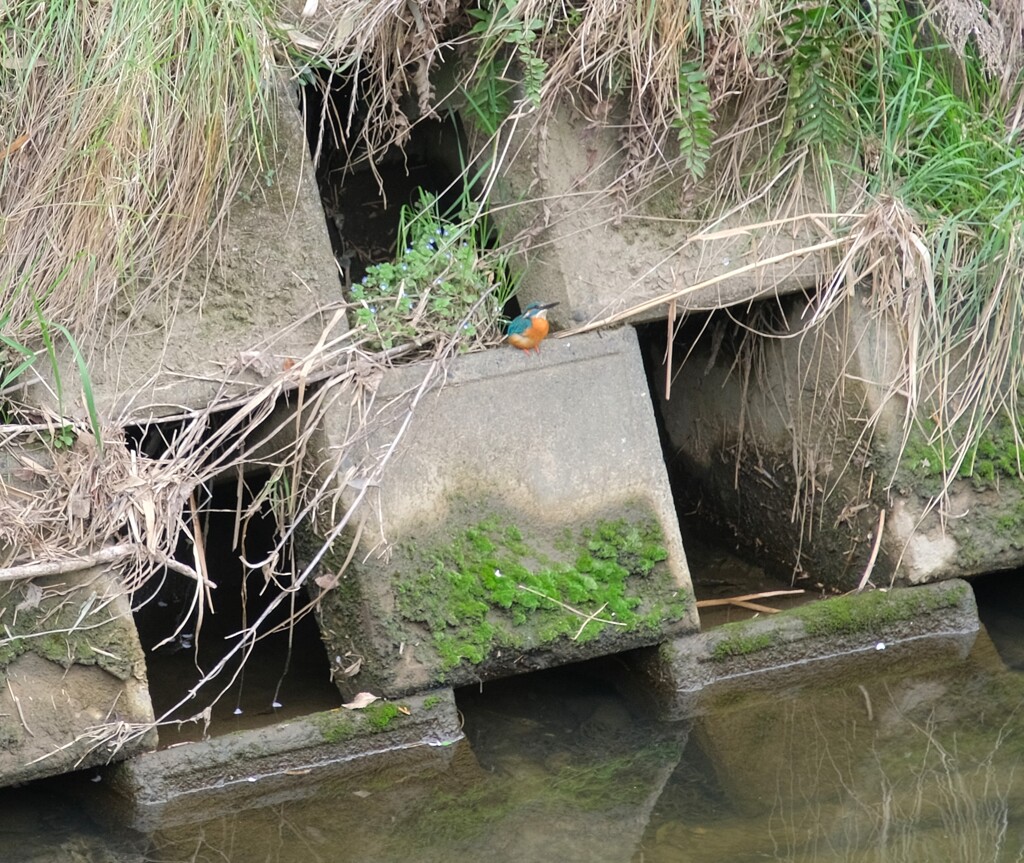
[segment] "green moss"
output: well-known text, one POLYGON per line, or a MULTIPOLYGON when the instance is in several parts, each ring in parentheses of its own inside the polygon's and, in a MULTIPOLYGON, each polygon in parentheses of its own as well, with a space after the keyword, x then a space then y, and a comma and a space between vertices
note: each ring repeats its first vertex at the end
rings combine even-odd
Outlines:
POLYGON ((69 592, 63 581, 59 590, 50 590, 45 579, 29 585, 18 583, 0 586, 0 650, 0 670, 28 650, 66 668, 74 664, 99 666, 124 681, 133 674, 135 660, 142 659, 130 625, 126 626, 113 617, 112 606, 98 601, 92 587, 86 586, 69 592))
POLYGON ((377 701, 360 710, 337 709, 311 715, 309 719, 316 727, 326 742, 337 743, 354 738, 362 734, 383 732, 389 729, 394 721, 403 713, 399 706, 391 702, 377 701))
POLYGON ((792 609, 788 614, 800 618, 810 635, 834 635, 854 633, 874 632, 889 624, 911 620, 921 615, 957 605, 963 598, 966 585, 956 583, 943 590, 903 590, 895 592, 872 591, 867 593, 834 598, 792 609))
POLYGON ((355 737, 360 729, 359 724, 350 712, 340 709, 313 714, 308 718, 316 726, 325 741, 329 743, 338 743, 355 737))
POLYGON ((430 710, 437 706, 442 701, 439 695, 430 695, 425 697, 422 706, 424 710, 430 710))
POLYGON ((995 522, 996 531, 1007 536, 1012 546, 1018 549, 1022 547, 1021 537, 1024 532, 1024 499, 1017 502, 1013 510, 997 518, 995 522))
POLYGON ((717 629, 715 633, 721 633, 731 627, 736 627, 735 631, 726 631, 715 644, 711 653, 713 659, 722 660, 731 657, 751 654, 769 648, 778 643, 778 634, 774 631, 755 633, 748 632, 749 624, 743 621, 732 624, 725 624, 717 629))
MULTIPOLYGON (((958 478, 971 480, 977 488, 986 488, 995 484, 999 479, 1014 480, 1019 479, 1018 464, 1024 464, 1024 447, 1018 445, 1012 426, 1007 418, 999 418, 990 425, 979 439, 969 446, 957 473, 958 478)), ((962 439, 963 434, 954 429, 952 433, 941 434, 932 420, 925 420, 910 436, 900 458, 900 467, 919 481, 926 481, 922 490, 929 494, 937 493, 941 481, 952 468, 956 458, 958 440, 962 439)))
MULTIPOLYGON (((968 587, 961 583, 950 585, 944 589, 902 590, 893 592, 873 591, 861 594, 833 598, 809 604, 783 612, 775 618, 796 617, 802 621, 808 634, 814 636, 836 636, 845 634, 878 632, 887 625, 910 620, 941 609, 954 607, 961 602, 968 587)), ((776 646, 780 640, 779 631, 751 631, 762 624, 754 621, 740 621, 720 626, 714 630, 716 640, 711 648, 711 659, 718 660, 750 654, 776 646)))
POLYGON ((26 650, 24 639, 15 637, 15 638, 0 640, 0 668, 6 667, 9 663, 26 650))
POLYGON ((390 702, 376 702, 363 709, 362 714, 365 719, 365 723, 371 732, 380 732, 386 730, 401 713, 397 705, 390 702))
POLYGON ((680 619, 688 610, 690 597, 674 587, 664 562, 669 558, 658 525, 653 520, 631 521, 623 519, 597 522, 576 534, 566 534, 556 544, 561 560, 553 560, 530 546, 519 528, 493 516, 470 526, 449 543, 424 550, 406 549, 408 561, 395 576, 399 611, 406 620, 426 626, 444 672, 464 663, 482 663, 495 648, 524 648, 569 637, 582 643, 598 637, 615 622, 615 629, 657 631, 666 619, 680 619))

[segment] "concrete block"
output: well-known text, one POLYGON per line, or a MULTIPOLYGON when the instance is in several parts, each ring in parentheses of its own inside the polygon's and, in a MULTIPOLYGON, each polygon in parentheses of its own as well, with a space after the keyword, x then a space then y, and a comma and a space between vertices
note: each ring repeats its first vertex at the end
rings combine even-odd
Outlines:
MULTIPOLYGON (((654 375, 665 431, 687 480, 684 485, 763 565, 842 589, 856 588, 871 560, 880 524, 884 527, 870 575, 873 585, 916 584, 1024 566, 1020 531, 1024 486, 1015 476, 1016 442, 1011 431, 996 418, 979 445, 974 460, 975 476, 953 480, 947 499, 934 507, 932 497, 941 493, 939 446, 928 444, 919 426, 912 428, 904 449, 905 396, 890 391, 900 374, 906 344, 890 318, 873 313, 859 297, 850 298, 812 332, 800 335, 807 324, 806 303, 795 297, 781 303, 788 321, 778 330, 793 337, 761 340, 755 360, 749 354, 737 360, 735 352, 711 337, 697 342, 683 367, 674 369, 671 399, 664 399, 664 375, 654 375), (749 380, 742 369, 752 362, 749 380), (866 433, 869 417, 876 425, 866 433)), ((917 384, 921 392, 947 392, 921 373, 917 384)), ((936 405, 923 403, 919 411, 924 424, 936 405)))
MULTIPOLYGON (((229 204, 224 233, 201 251, 189 274, 178 285, 168 286, 130 320, 114 319, 99 333, 82 335, 92 389, 102 416, 127 416, 138 421, 206 407, 215 398, 241 397, 260 388, 272 374, 282 371, 285 360, 305 355, 316 343, 332 314, 320 312, 325 305, 341 300, 340 284, 296 98, 290 87, 282 82, 277 89, 276 152, 270 155, 271 171, 256 179, 229 204)), ((64 357, 65 413, 87 420, 73 357, 64 357)))
MULTIPOLYGON (((456 686, 651 644, 698 627, 691 586, 635 333, 628 329, 545 343, 540 357, 505 348, 459 357, 421 400, 407 432, 364 513, 359 548, 350 567, 320 601, 321 623, 329 655, 340 666, 362 658, 359 675, 339 682, 345 692, 363 688, 393 696, 443 683, 456 686)), ((346 452, 346 458, 374 457, 388 445, 409 411, 406 397, 424 380, 422 365, 386 372, 375 393, 376 404, 389 405, 360 452, 346 452)), ((321 463, 335 457, 355 416, 341 409, 326 420, 321 463)), ((350 539, 330 550, 323 567, 327 575, 341 571, 350 539)), ((319 548, 319 536, 307 540, 319 548)))
MULTIPOLYGON (((826 249, 805 255, 796 252, 829 239, 823 223, 813 219, 776 220, 762 207, 719 218, 699 212, 694 202, 713 201, 719 193, 712 177, 697 190, 689 189, 687 177, 666 175, 643 194, 643 202, 627 209, 613 187, 623 171, 624 157, 614 124, 602 128, 567 105, 547 117, 543 130, 523 128, 507 150, 516 156, 505 165, 500 183, 495 185, 496 213, 506 237, 525 237, 523 301, 560 301, 551 318, 563 326, 599 319, 661 295, 722 277, 718 283, 689 292, 678 301, 678 312, 726 306, 776 294, 798 292, 816 287, 834 265, 826 249)), ((828 212, 823 201, 808 198, 788 208, 787 214, 828 212)), ((665 318, 668 306, 662 305, 634 318, 638 322, 665 318)))
POLYGON ((156 730, 138 733, 155 720, 147 687, 144 657, 132 619, 129 599, 116 575, 97 567, 71 574, 0 584, 0 713, 0 787, 131 757, 156 745, 156 730))
POLYGON ((721 705, 735 698, 774 700, 779 691, 821 681, 821 669, 827 667, 832 684, 844 673, 881 675, 913 659, 918 666, 964 660, 971 648, 980 628, 975 599, 970 585, 960 579, 917 587, 868 592, 824 600, 774 615, 723 625, 702 634, 682 637, 655 650, 639 653, 630 659, 636 673, 632 684, 664 719, 678 720, 721 710, 721 705))
POLYGON ((116 811, 115 820, 138 830, 150 830, 214 818, 312 796, 338 765, 357 765, 372 756, 391 755, 384 763, 393 763, 398 753, 409 750, 430 752, 430 763, 443 770, 450 759, 450 745, 464 738, 451 690, 439 690, 393 703, 379 701, 362 710, 339 709, 317 713, 264 728, 241 731, 146 754, 116 766, 105 774, 102 789, 84 789, 92 798, 102 791, 101 807, 116 811))

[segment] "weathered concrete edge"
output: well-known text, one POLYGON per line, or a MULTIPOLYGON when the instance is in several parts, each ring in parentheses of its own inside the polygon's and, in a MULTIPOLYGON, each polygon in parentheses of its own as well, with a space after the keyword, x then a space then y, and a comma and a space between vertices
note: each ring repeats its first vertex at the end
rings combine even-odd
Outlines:
POLYGON ((767 617, 729 624, 704 633, 681 637, 633 660, 648 699, 663 719, 677 720, 700 714, 699 696, 711 689, 742 679, 747 688, 756 676, 759 684, 772 690, 813 680, 821 683, 818 662, 860 659, 879 671, 903 659, 912 647, 926 647, 930 655, 947 659, 966 657, 981 627, 973 591, 966 581, 954 579, 917 587, 895 589, 829 599, 767 617), (859 628, 827 631, 819 621, 837 607, 835 603, 844 603, 862 616, 854 618, 859 628), (871 611, 885 610, 872 622, 871 611))
MULTIPOLYGON (((540 369, 596 360, 611 356, 617 356, 636 347, 636 334, 631 326, 623 326, 594 334, 545 342, 539 355, 524 355, 520 351, 504 346, 460 356, 445 372, 443 385, 448 387, 535 372, 540 369)), ((378 391, 378 396, 394 396, 408 391, 421 384, 429 366, 418 363, 390 368, 378 391)), ((432 388, 437 390, 443 382, 439 379, 432 388)))
POLYGON ((396 714, 383 729, 375 728, 370 714, 357 710, 336 709, 313 714, 265 728, 243 731, 145 754, 113 767, 107 776, 110 789, 136 807, 160 806, 190 794, 224 790, 240 784, 247 785, 287 773, 302 772, 397 750, 421 746, 446 746, 463 738, 452 689, 441 689, 392 702, 376 702, 381 705, 392 703, 409 711, 396 714))

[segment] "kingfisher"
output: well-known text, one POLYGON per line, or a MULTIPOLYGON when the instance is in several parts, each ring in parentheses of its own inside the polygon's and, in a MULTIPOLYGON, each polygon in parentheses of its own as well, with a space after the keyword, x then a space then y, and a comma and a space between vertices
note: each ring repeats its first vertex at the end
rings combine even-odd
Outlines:
POLYGON ((546 316, 548 310, 560 304, 556 302, 543 304, 535 302, 529 304, 522 313, 511 321, 508 326, 508 341, 515 347, 528 352, 535 349, 539 354, 539 344, 548 334, 550 326, 546 316))

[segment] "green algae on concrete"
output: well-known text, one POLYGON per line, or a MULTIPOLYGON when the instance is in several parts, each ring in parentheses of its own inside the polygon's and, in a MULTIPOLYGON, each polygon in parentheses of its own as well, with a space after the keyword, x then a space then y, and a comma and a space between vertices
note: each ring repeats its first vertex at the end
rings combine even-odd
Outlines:
POLYGON ((564 638, 583 644, 610 628, 633 632, 644 629, 655 631, 665 620, 682 617, 689 605, 689 594, 674 587, 659 565, 668 557, 658 526, 653 520, 631 521, 624 519, 601 521, 558 543, 558 561, 530 548, 519 528, 492 516, 464 530, 449 544, 413 554, 411 569, 396 576, 398 612, 407 620, 426 626, 444 672, 464 662, 481 663, 494 649, 523 648, 564 638))
MULTIPOLYGON (((479 513, 476 519, 453 518, 457 526, 395 545, 386 568, 370 563, 352 563, 334 588, 320 598, 320 623, 338 667, 351 661, 345 655, 364 658, 357 680, 338 679, 347 698, 362 689, 393 698, 441 685, 462 685, 482 678, 497 677, 657 642, 688 621, 693 605, 692 592, 676 582, 659 524, 639 506, 627 506, 621 517, 598 519, 586 526, 551 533, 496 508, 479 513)), ((326 568, 339 570, 347 552, 341 542, 324 557, 326 568)))
MULTIPOLYGON (((312 714, 307 717, 309 722, 318 729, 326 743, 338 743, 368 734, 379 733, 390 729, 395 721, 401 717, 410 715, 410 708, 406 705, 401 705, 385 701, 377 701, 364 708, 353 710, 342 708, 312 714)), ((436 697, 432 706, 436 706, 440 698, 436 697)))
MULTIPOLYGON (((1024 446, 1019 444, 1011 424, 1006 417, 998 417, 989 425, 981 436, 967 447, 966 453, 957 471, 957 478, 970 479, 976 488, 987 488, 999 482, 1017 482, 1020 478, 1020 470, 1024 462, 1024 446)), ((931 494, 937 493, 942 479, 953 466, 957 453, 957 432, 940 434, 934 421, 926 418, 912 431, 900 455, 900 469, 910 473, 919 483, 928 482, 924 490, 931 494)))
POLYGON ((118 616, 119 605, 115 604, 97 588, 93 590, 88 582, 71 586, 69 577, 52 577, 29 582, 14 582, 0 587, 0 664, 0 671, 19 656, 30 651, 65 668, 75 664, 100 667, 121 680, 127 680, 139 668, 143 659, 130 619, 127 623, 118 616))
POLYGON ((914 625, 934 614, 962 606, 971 588, 963 581, 956 580, 935 585, 926 589, 921 588, 871 591, 830 598, 794 608, 772 616, 725 624, 707 633, 709 658, 719 661, 751 656, 803 638, 840 639, 851 636, 881 636, 907 625, 914 625))
POLYGON ((746 698, 753 692, 776 692, 779 687, 823 673, 832 675, 841 667, 866 663, 877 672, 892 665, 916 649, 939 662, 945 657, 963 659, 981 628, 973 592, 966 581, 953 580, 914 587, 875 591, 823 600, 775 614, 719 626, 698 634, 680 636, 654 650, 633 652, 627 662, 636 685, 662 719, 677 720, 699 715, 707 706, 706 696, 713 692, 716 699, 746 698))
POLYGON ((361 423, 353 408, 328 412, 309 456, 319 464, 334 464, 339 451, 369 469, 402 428, 401 444, 374 485, 371 504, 361 499, 366 487, 346 484, 340 472, 324 481, 337 483, 337 507, 326 510, 299 544, 299 557, 318 560, 317 612, 337 684, 347 699, 362 690, 395 699, 442 684, 461 686, 654 644, 698 627, 691 586, 635 331, 624 329, 549 342, 536 362, 509 348, 457 356, 444 376, 433 376, 431 364, 413 364, 386 371, 374 392, 379 411, 365 440, 345 450, 352 423, 361 423), (532 402, 540 393, 551 410, 538 411, 530 423, 513 422, 512 406, 532 402), (343 507, 360 506, 342 538, 327 530, 343 507), (660 534, 644 549, 642 536, 650 521, 660 534), (631 524, 637 535, 612 526, 620 520, 631 524))
POLYGON ((98 568, 0 585, 0 717, 7 717, 0 725, 0 785, 24 782, 133 756, 156 745, 154 718, 145 676, 145 664, 124 586, 114 573, 98 568), (126 726, 141 731, 123 740, 126 726))
POLYGON ((930 613, 959 605, 970 588, 965 582, 956 581, 928 591, 917 590, 875 591, 839 597, 799 607, 791 611, 792 615, 803 622, 809 635, 824 636, 860 633, 881 633, 886 626, 912 621, 930 613))
MULTIPOLYGON (((361 709, 334 709, 278 722, 270 726, 241 730, 145 754, 110 770, 101 787, 89 788, 89 794, 105 796, 136 829, 147 832, 180 823, 191 823, 201 811, 204 817, 234 817, 238 811, 278 805, 282 799, 297 799, 318 782, 337 782, 338 771, 364 771, 358 787, 373 791, 395 785, 395 774, 386 771, 390 758, 380 763, 368 759, 403 752, 410 756, 399 761, 403 768, 425 762, 445 766, 463 735, 452 691, 444 689, 391 702, 381 700, 361 709), (426 698, 431 700, 431 710, 425 707, 426 698)), ((413 774, 401 772, 400 783, 409 780, 413 774)))
POLYGON ((741 621, 734 624, 726 624, 719 628, 719 632, 727 626, 737 626, 741 631, 728 633, 714 644, 711 655, 715 659, 724 659, 728 657, 747 655, 766 649, 778 643, 778 639, 775 633, 771 632, 752 633, 744 631, 742 625, 745 621, 741 621))

